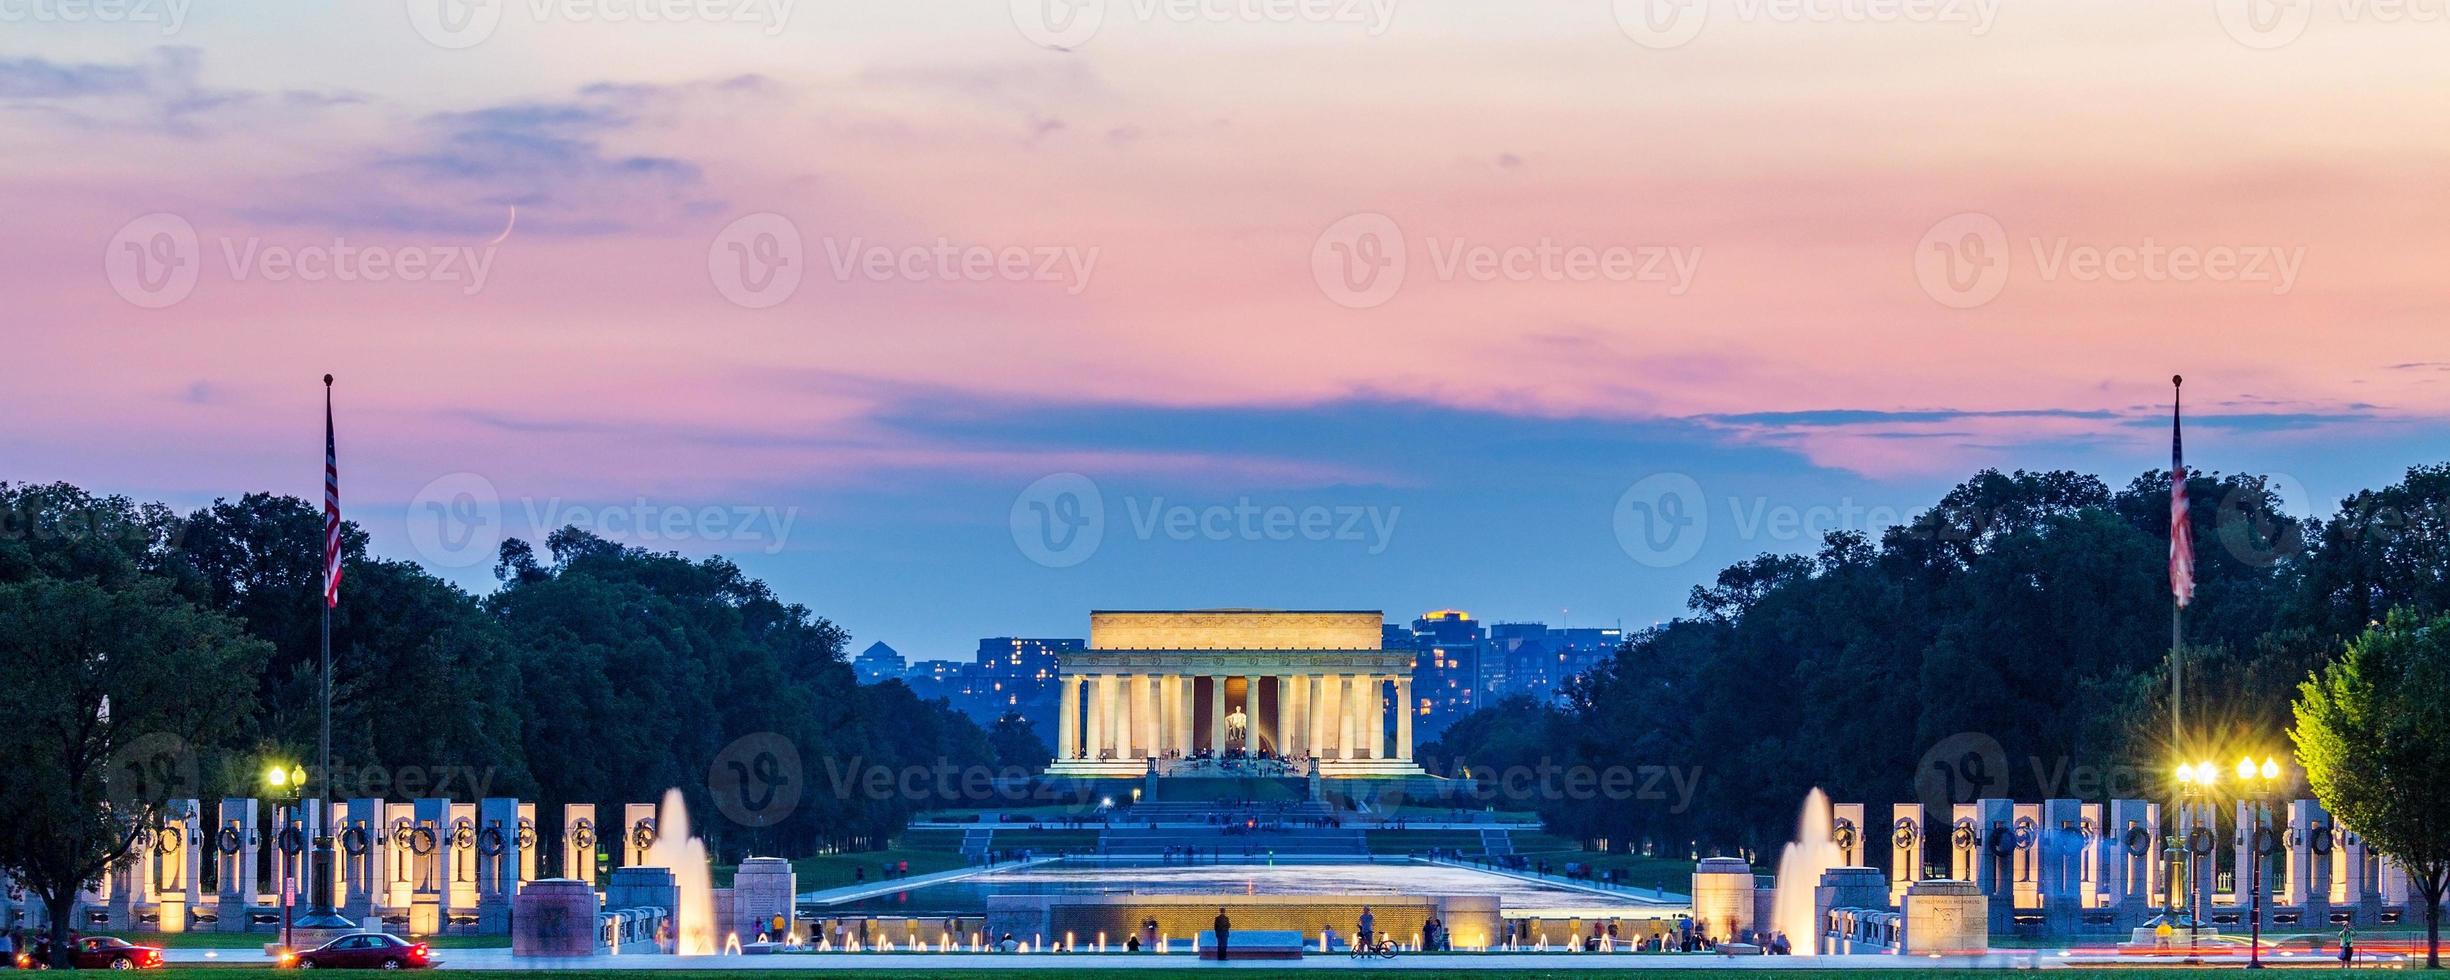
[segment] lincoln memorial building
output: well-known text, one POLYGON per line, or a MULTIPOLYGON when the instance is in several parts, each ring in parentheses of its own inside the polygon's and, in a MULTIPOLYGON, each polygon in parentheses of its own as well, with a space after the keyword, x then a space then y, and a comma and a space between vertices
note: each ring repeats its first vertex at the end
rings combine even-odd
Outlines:
POLYGON ((1092 611, 1087 650, 1062 655, 1055 775, 1133 777, 1155 770, 1165 776, 1307 775, 1314 761, 1323 777, 1420 775, 1413 761, 1412 651, 1383 649, 1381 611, 1292 611, 1225 609, 1192 611, 1092 611))

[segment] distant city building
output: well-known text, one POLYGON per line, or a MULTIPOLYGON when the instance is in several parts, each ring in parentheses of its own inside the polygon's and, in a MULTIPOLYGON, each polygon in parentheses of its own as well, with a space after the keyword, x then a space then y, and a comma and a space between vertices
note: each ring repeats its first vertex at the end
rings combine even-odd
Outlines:
POLYGON ((1410 648, 1414 651, 1414 706, 1426 731, 1436 731, 1478 706, 1485 686, 1484 667, 1488 644, 1479 624, 1466 611, 1445 609, 1426 612, 1412 623, 1410 648))
POLYGON ((872 684, 905 677, 908 668, 904 656, 890 646, 880 641, 873 643, 854 658, 851 664, 860 683, 872 684))
POLYGON ((1036 702, 1052 696, 1056 677, 1060 676, 1063 654, 1083 651, 1086 640, 1077 638, 988 637, 978 641, 976 662, 979 672, 973 696, 986 699, 997 711, 1024 710, 1036 702))

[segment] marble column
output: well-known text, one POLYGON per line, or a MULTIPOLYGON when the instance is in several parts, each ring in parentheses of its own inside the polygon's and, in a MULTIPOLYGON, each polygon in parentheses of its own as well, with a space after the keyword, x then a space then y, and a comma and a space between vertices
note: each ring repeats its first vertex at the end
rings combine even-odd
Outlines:
POLYGON ((1062 761, 1079 758, 1079 677, 1067 675, 1062 677, 1059 697, 1058 742, 1057 758, 1062 761))
POLYGON ((1227 678, 1223 675, 1209 676, 1211 718, 1209 748, 1221 756, 1226 740, 1226 716, 1227 712, 1226 695, 1227 678))
POLYGON ((1344 677, 1339 674, 1326 674, 1321 681, 1325 697, 1325 703, 1322 710, 1323 719, 1322 742, 1338 759, 1348 758, 1348 742, 1345 714, 1344 677))
POLYGON ((1276 674, 1276 757, 1294 757, 1294 677, 1289 674, 1276 674))
POLYGON ((1384 703, 1383 678, 1378 675, 1363 675, 1359 678, 1362 688, 1357 722, 1361 729, 1360 736, 1361 758, 1376 759, 1384 755, 1384 703))
POLYGON ((1081 757, 1085 759, 1096 759, 1103 741, 1104 729, 1103 687, 1099 675, 1084 675, 1083 680, 1083 698, 1086 703, 1084 722, 1085 731, 1081 757))
POLYGON ((1321 707, 1323 700, 1320 676, 1314 673, 1308 673, 1300 676, 1300 684, 1303 694, 1302 747, 1306 756, 1321 756, 1324 743, 1321 732, 1321 707))
POLYGON ((1174 704, 1173 697, 1177 690, 1170 675, 1153 675, 1155 709, 1153 719, 1155 723, 1154 754, 1162 758, 1170 750, 1173 731, 1174 704))
POLYGON ((1196 716, 1196 678, 1191 676, 1181 676, 1171 679, 1177 686, 1176 749, 1186 757, 1194 751, 1196 744, 1195 720, 1196 716))
POLYGON ((1409 676, 1398 675, 1396 679, 1397 725, 1396 756, 1397 760, 1410 760, 1414 757, 1413 730, 1416 708, 1411 692, 1411 680, 1409 676))

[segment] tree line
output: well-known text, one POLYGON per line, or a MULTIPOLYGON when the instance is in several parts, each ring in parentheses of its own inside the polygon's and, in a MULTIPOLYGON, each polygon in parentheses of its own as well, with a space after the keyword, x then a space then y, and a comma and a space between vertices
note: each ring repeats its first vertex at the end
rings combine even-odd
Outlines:
POLYGON ((1842 801, 1865 801, 1884 826, 1889 803, 1943 803, 1934 776, 1951 796, 2169 799, 2171 772, 2181 752, 2230 762, 2240 753, 2287 757, 2298 685, 2340 660, 2353 641, 2393 613, 2428 618, 2450 610, 2450 466, 2415 466, 2396 484, 2347 496, 2328 517, 2291 517, 2266 476, 2189 474, 2197 591, 2184 616, 2185 746, 2170 743, 2169 474, 2147 471, 2116 490, 2097 477, 2068 472, 1978 472, 1910 521, 1878 533, 1832 532, 1812 554, 1761 554, 1690 590, 1687 615, 1642 632, 1555 702, 1504 701, 1459 721, 1422 754, 1488 771, 1541 763, 1589 766, 1683 765, 1701 774, 1691 798, 1536 800, 1551 829, 1605 849, 1772 853, 1793 834, 1799 801, 1815 785, 1842 801), (1996 743, 1996 754, 1970 782, 1959 752, 1996 743))
MULTIPOLYGON (((1039 747, 1024 724, 995 738, 941 701, 924 701, 899 682, 861 687, 844 659, 846 632, 719 557, 696 559, 621 545, 575 528, 501 545, 495 590, 481 598, 411 563, 369 556, 365 531, 343 524, 343 596, 333 614, 333 767, 326 777, 335 796, 513 796, 536 801, 549 833, 565 802, 598 803, 600 825, 615 827, 621 802, 651 802, 678 786, 717 859, 880 847, 934 800, 919 792, 848 792, 845 767, 996 766, 1000 748, 1024 761, 1039 747), (735 787, 749 803, 727 809, 713 787, 735 787)), ((154 813, 163 798, 269 796, 261 776, 270 761, 316 766, 323 517, 303 499, 257 493, 184 512, 65 485, 0 485, 0 719, 0 865, 43 896, 71 895, 131 849, 130 815, 154 813)))

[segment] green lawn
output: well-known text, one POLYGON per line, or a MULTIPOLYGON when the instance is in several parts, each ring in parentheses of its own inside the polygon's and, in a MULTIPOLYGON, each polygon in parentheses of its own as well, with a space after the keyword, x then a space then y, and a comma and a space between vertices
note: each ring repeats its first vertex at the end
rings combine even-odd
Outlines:
POLYGON ((1629 854, 1612 854, 1582 850, 1574 841, 1545 834, 1518 834, 1513 837, 1516 853, 1535 863, 1544 860, 1552 864, 1552 870, 1561 873, 1565 864, 1572 862, 1587 863, 1595 869, 1595 877, 1603 879, 1609 870, 1622 869, 1625 883, 1636 887, 1682 893, 1689 892, 1695 862, 1680 858, 1663 858, 1629 854))

